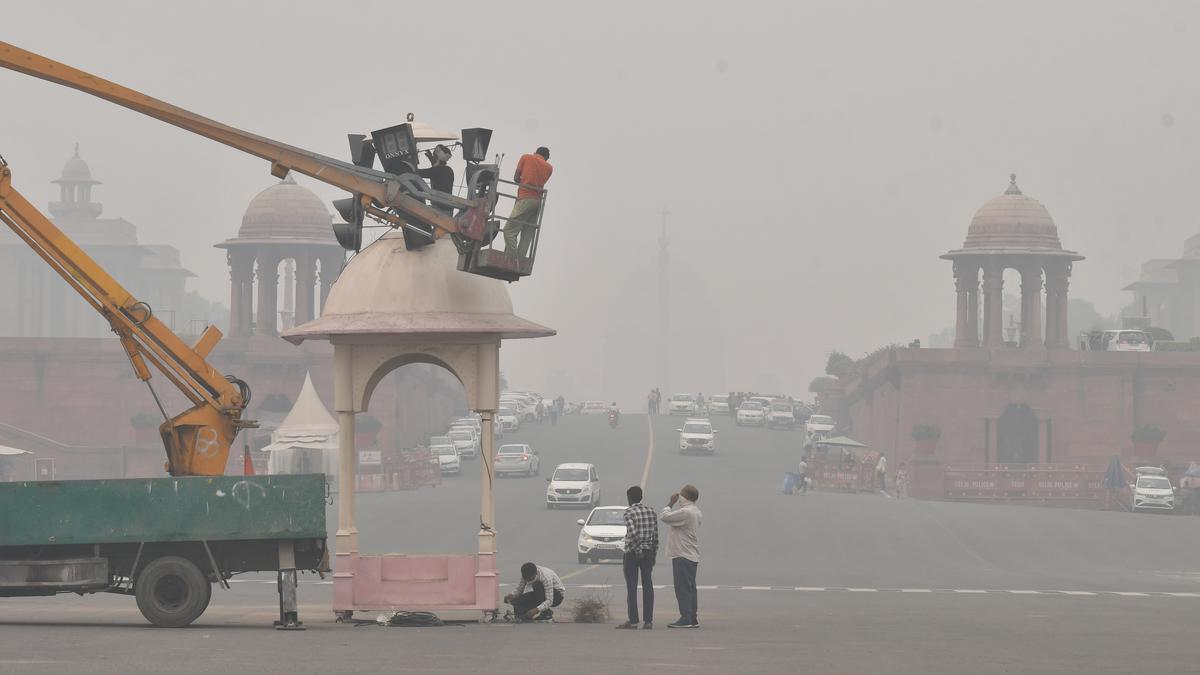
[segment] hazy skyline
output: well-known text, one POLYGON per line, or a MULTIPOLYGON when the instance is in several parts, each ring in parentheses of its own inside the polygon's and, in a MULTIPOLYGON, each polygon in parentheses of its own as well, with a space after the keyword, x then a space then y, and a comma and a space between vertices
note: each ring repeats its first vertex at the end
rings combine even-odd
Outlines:
MULTIPOLYGON (((1200 230, 1190 193, 1199 168, 1195 145, 1200 97, 1190 69, 1200 55, 1196 37, 1200 7, 1189 3, 1036 2, 804 3, 611 3, 591 11, 566 3, 420 5, 419 13, 396 3, 206 3, 200 11, 176 3, 64 3, 46 9, 6 6, 0 38, 238 127, 337 157, 345 157, 345 134, 397 124, 407 112, 438 127, 494 127, 493 151, 506 152, 509 171, 519 154, 547 144, 556 167, 536 274, 510 287, 517 313, 559 330, 557 338, 506 345, 502 365, 514 386, 543 387, 552 371, 565 371, 595 398, 629 394, 603 391, 605 339, 630 272, 655 263, 660 209, 669 207, 673 259, 703 275, 719 320, 728 387, 745 389, 769 372, 791 393, 802 394, 832 348, 858 356, 880 345, 925 337, 954 322, 954 287, 949 264, 937 256, 961 244, 974 209, 1004 190, 1012 172, 1025 193, 1048 206, 1065 247, 1087 256, 1072 275, 1071 294, 1111 314, 1130 299, 1120 288, 1136 278, 1143 259, 1179 256, 1185 238, 1200 230)), ((229 302, 224 253, 212 245, 235 234, 249 199, 273 182, 266 163, 81 93, 1 70, 4 109, 0 146, 20 190, 41 207, 54 197, 51 184, 78 141, 97 178, 105 213, 137 223, 142 242, 177 245, 201 295, 229 302)), ((673 365, 677 384, 708 365, 699 355, 673 365)), ((301 178, 327 202, 343 194, 301 178)))

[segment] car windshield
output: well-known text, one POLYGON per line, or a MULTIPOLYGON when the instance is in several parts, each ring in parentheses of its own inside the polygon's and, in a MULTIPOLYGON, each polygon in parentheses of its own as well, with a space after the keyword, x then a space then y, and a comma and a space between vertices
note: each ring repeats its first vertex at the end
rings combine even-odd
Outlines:
POLYGON ((1138 478, 1137 487, 1141 488, 1162 489, 1168 489, 1171 487, 1168 478, 1157 476, 1143 476, 1138 478))
POLYGON ((784 411, 791 412, 792 408, 790 405, 777 403, 772 405, 772 410, 777 411, 784 411))
POLYGON ((710 425, 702 424, 686 424, 683 428, 683 433, 692 434, 704 434, 706 435, 711 433, 711 429, 710 425))
POLYGON ((437 445, 432 448, 433 453, 437 455, 450 455, 452 456, 457 454, 454 446, 450 445, 437 445))
POLYGON ((589 473, 588 469, 582 468, 559 468, 554 472, 553 479, 557 481, 589 481, 589 473))
POLYGON ((451 439, 457 441, 473 441, 473 434, 468 431, 453 431, 449 434, 451 439))
POLYGON ((1147 343, 1146 334, 1139 332, 1121 332, 1117 336, 1118 343, 1125 344, 1139 345, 1147 343))
POLYGON ((693 400, 693 396, 686 394, 677 394, 672 397, 672 401, 684 401, 689 402, 693 400))
POLYGON ((624 509, 598 509, 593 511, 586 524, 589 525, 624 525, 624 509))
POLYGON ((434 436, 430 438, 430 446, 443 445, 450 444, 451 440, 449 436, 434 436))
POLYGON ((525 454, 527 450, 527 446, 519 445, 502 445, 499 449, 497 454, 508 455, 517 454, 515 455, 525 454))
POLYGON ((832 418, 822 415, 812 415, 809 419, 809 424, 821 424, 828 425, 832 424, 832 418))
POLYGON ((741 409, 746 410, 762 410, 763 408, 762 404, 756 401, 748 401, 741 404, 741 409))
POLYGON ((586 403, 584 407, 591 409, 600 408, 604 408, 607 406, 602 402, 592 401, 586 403))
POLYGON ((715 402, 720 402, 725 403, 728 399, 728 395, 714 395, 709 399, 715 402))
POLYGON ((502 407, 498 411, 498 416, 513 416, 511 409, 502 407))

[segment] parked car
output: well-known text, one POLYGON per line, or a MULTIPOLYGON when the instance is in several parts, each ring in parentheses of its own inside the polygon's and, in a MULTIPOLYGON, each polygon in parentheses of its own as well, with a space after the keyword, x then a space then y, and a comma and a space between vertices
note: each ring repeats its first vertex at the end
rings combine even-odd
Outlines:
POLYGON ((448 435, 436 435, 430 437, 428 443, 429 447, 444 445, 453 445, 453 442, 448 435))
POLYGON ((766 411, 760 402, 751 400, 747 400, 742 403, 737 410, 735 420, 736 424, 740 426, 746 425, 763 426, 766 422, 766 411))
POLYGON ((467 427, 459 427, 450 429, 448 435, 462 457, 474 458, 478 456, 478 439, 473 430, 467 427))
POLYGON ((695 415, 698 411, 698 406, 694 395, 677 393, 672 396, 669 402, 668 411, 669 415, 695 415))
POLYGON ((791 430, 795 428, 795 421, 793 405, 785 400, 773 402, 769 408, 767 421, 769 427, 780 428, 791 430))
POLYGON ((549 484, 546 493, 547 509, 553 509, 560 505, 582 505, 593 507, 600 503, 601 490, 597 473, 594 465, 589 463, 565 463, 557 466, 552 474, 547 480, 549 484))
POLYGON ((496 417, 496 421, 498 426, 502 427, 503 431, 516 431, 520 426, 520 419, 512 409, 508 407, 500 407, 497 412, 496 417))
POLYGON ((578 563, 582 564, 603 559, 622 559, 624 554, 624 540, 626 533, 624 514, 626 507, 618 506, 595 507, 586 519, 577 519, 577 524, 581 526, 577 544, 578 563))
POLYGON ((431 454, 438 458, 439 468, 442 474, 458 474, 461 470, 461 461, 457 450, 453 444, 445 444, 441 445, 431 445, 430 450, 431 454))
POLYGON ((504 444, 497 450, 495 457, 495 475, 521 474, 528 476, 538 475, 540 471, 540 459, 536 450, 532 449, 528 444, 504 444))
POLYGON ((678 429, 679 435, 679 451, 681 455, 690 452, 705 452, 709 454, 714 454, 716 449, 716 431, 712 427, 710 420, 705 418, 693 418, 685 420, 684 425, 678 429))
POLYGON ((729 414, 729 396, 726 394, 715 394, 710 397, 708 406, 710 414, 729 414))
POLYGON ((805 424, 805 431, 809 438, 825 438, 834 431, 835 427, 834 419, 827 415, 814 414, 809 416, 805 424))
POLYGON ((1139 510, 1175 510, 1175 491, 1164 470, 1157 467, 1137 467, 1135 471, 1136 477, 1131 490, 1131 510, 1135 512, 1139 510))
POLYGON ((607 415, 609 409, 609 405, 601 401, 584 401, 581 411, 581 414, 590 415, 607 415))

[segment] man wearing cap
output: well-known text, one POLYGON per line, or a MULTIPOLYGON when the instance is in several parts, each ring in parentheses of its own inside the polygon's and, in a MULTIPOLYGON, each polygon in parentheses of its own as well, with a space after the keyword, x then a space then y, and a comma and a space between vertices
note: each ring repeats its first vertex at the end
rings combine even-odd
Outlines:
POLYGON ((517 199, 504 228, 505 252, 515 254, 523 258, 527 257, 534 237, 539 214, 543 201, 544 187, 553 173, 553 167, 548 161, 550 153, 547 147, 538 147, 534 154, 524 154, 518 162, 513 179, 518 185, 517 199))

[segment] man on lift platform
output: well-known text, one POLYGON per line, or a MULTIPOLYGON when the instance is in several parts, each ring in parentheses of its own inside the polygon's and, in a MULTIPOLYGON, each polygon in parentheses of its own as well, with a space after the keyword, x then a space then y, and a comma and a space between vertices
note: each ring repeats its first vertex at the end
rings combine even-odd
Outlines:
POLYGON ((509 220, 504 229, 506 252, 515 254, 523 258, 527 257, 533 240, 543 199, 543 188, 550 178, 554 168, 548 161, 550 153, 547 147, 538 147, 534 154, 524 154, 518 162, 513 179, 519 186, 516 203, 510 214, 509 220))

